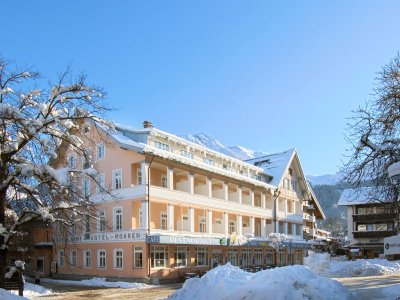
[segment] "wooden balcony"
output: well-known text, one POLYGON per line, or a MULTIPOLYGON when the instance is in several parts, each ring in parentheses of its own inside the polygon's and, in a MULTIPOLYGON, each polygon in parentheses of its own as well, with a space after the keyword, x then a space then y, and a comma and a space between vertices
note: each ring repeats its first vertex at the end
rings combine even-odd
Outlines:
POLYGON ((376 238, 387 237, 391 236, 396 235, 396 231, 390 230, 386 230, 388 231, 357 231, 353 232, 354 238, 376 238))
POLYGON ((385 213, 381 214, 377 214, 359 215, 352 215, 353 219, 353 221, 357 222, 360 221, 390 221, 395 220, 397 215, 394 213, 385 213))

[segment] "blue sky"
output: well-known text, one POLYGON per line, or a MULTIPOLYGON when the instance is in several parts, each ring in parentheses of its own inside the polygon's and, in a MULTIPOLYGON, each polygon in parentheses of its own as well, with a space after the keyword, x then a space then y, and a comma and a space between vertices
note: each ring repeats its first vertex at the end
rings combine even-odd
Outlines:
POLYGON ((140 127, 144 120, 150 120, 159 129, 178 134, 206 132, 227 145, 240 145, 260 151, 275 152, 294 147, 298 149, 305 173, 316 175, 336 172, 346 152, 345 131, 351 112, 370 98, 376 74, 400 49, 400 27, 397 23, 400 2, 394 1, 138 1, 3 1, 1 5, 2 28, 0 54, 22 65, 33 66, 52 79, 70 63, 75 72, 87 72, 90 82, 103 87, 107 91, 109 104, 117 109, 109 117, 120 123, 140 127))

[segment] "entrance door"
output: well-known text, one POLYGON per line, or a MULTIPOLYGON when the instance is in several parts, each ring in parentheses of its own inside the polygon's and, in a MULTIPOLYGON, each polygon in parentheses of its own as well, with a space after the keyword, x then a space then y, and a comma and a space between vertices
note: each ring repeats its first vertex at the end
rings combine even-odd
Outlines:
POLYGON ((44 273, 44 259, 42 258, 37 258, 36 263, 36 267, 39 272, 44 273))

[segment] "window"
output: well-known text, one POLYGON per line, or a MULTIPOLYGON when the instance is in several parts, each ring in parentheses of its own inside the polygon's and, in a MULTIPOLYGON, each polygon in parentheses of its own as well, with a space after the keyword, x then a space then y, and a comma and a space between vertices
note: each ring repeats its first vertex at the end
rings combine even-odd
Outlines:
POLYGON ((83 217, 84 221, 83 219, 84 223, 84 232, 86 233, 90 233, 90 215, 84 215, 83 217))
POLYGON ((97 160, 104 159, 105 155, 105 148, 104 144, 100 144, 96 146, 96 156, 97 160))
POLYGON ((99 210, 98 213, 97 230, 100 232, 102 232, 106 230, 106 225, 105 214, 105 210, 103 209, 101 210, 99 210))
POLYGON ((168 186, 167 180, 167 176, 161 176, 161 185, 163 188, 167 188, 168 186))
POLYGON ((154 268, 167 267, 168 255, 168 247, 166 246, 152 246, 151 249, 151 267, 154 268))
POLYGON ((157 141, 154 141, 154 146, 159 149, 167 151, 170 151, 170 146, 167 144, 162 143, 157 141))
POLYGON ((143 228, 142 211, 142 210, 143 209, 139 208, 139 228, 143 228))
POLYGON ((69 156, 68 159, 68 166, 71 168, 76 168, 77 163, 76 160, 76 156, 77 155, 73 154, 69 156))
POLYGON ((206 231, 206 218, 202 217, 200 217, 199 220, 199 232, 205 233, 206 231))
POLYGON ((283 221, 279 221, 278 225, 279 223, 279 230, 278 228, 279 232, 280 233, 285 233, 284 226, 284 222, 283 221))
POLYGON ((203 158, 203 162, 209 165, 214 165, 214 160, 207 158, 203 158))
POLYGON ((123 250, 121 249, 114 249, 114 268, 117 269, 122 269, 123 267, 123 250))
POLYGON ((183 246, 177 246, 175 249, 175 267, 184 267, 188 266, 189 251, 189 247, 183 246))
POLYGON ((262 205, 261 201, 261 197, 257 195, 257 196, 254 197, 254 206, 259 207, 263 206, 262 205))
POLYGON ((262 179, 260 175, 255 175, 254 174, 253 179, 260 181, 262 181, 262 179))
POLYGON ((250 250, 246 249, 247 250, 242 250, 241 255, 241 266, 245 267, 249 267, 251 265, 250 258, 250 254, 251 254, 250 250))
POLYGON ((219 225, 222 225, 222 219, 217 218, 216 220, 215 218, 215 223, 219 225))
POLYGON ((160 223, 161 225, 161 229, 166 230, 167 230, 167 213, 165 212, 161 212, 161 219, 160 223))
POLYGON ((113 188, 116 189, 121 189, 122 187, 122 170, 120 169, 116 170, 114 170, 112 174, 113 180, 113 188))
POLYGON ((289 179, 285 178, 284 177, 283 184, 283 188, 289 190, 289 179))
POLYGON ((83 190, 83 194, 86 198, 87 197, 90 195, 90 179, 91 178, 88 177, 84 178, 82 184, 83 190))
POLYGON ((236 231, 236 225, 235 221, 230 221, 229 224, 229 229, 228 233, 231 234, 236 231))
POLYGON ((291 190, 293 191, 297 191, 297 181, 293 180, 291 180, 291 190))
POLYGON ((248 177, 248 172, 246 171, 240 171, 240 174, 243 176, 248 177))
POLYGON ((273 253, 271 252, 266 252, 264 258, 264 264, 267 265, 272 265, 273 263, 273 253))
POLYGON ((194 158, 193 153, 189 152, 185 150, 181 150, 181 155, 185 157, 193 159, 194 158))
POLYGON ((257 266, 261 266, 263 265, 263 261, 262 257, 263 255, 262 250, 261 248, 257 248, 256 250, 255 248, 254 259, 254 265, 257 266))
POLYGON ((99 251, 98 249, 98 268, 100 268, 105 269, 106 267, 106 251, 104 249, 100 249, 99 251))
POLYGON ((117 208, 113 208, 113 226, 116 231, 122 230, 122 208, 120 207, 115 207, 117 208))
POLYGON ((228 258, 227 256, 228 262, 230 262, 232 265, 237 266, 238 264, 238 260, 237 258, 238 254, 238 250, 236 249, 229 249, 228 252, 228 258))
POLYGON ((82 158, 82 163, 83 169, 87 169, 92 167, 91 160, 92 158, 91 153, 91 149, 85 149, 84 152, 84 156, 82 158))
POLYGON ((60 250, 59 253, 59 258, 58 263, 59 261, 59 266, 62 267, 65 265, 64 250, 60 250))
POLYGON ((70 255, 70 259, 71 265, 72 266, 76 267, 77 265, 77 252, 75 251, 71 251, 70 255))
POLYGON ((83 257, 84 263, 84 267, 89 268, 87 267, 91 267, 91 251, 89 250, 85 250, 84 253, 84 259, 83 257))
POLYGON ((300 236, 301 235, 301 231, 302 225, 298 224, 296 224, 296 235, 300 236))
POLYGON ((293 224, 288 222, 287 225, 287 234, 292 235, 293 235, 293 230, 291 229, 293 229, 292 225, 293 224))
POLYGON ((138 170, 137 173, 137 185, 141 185, 142 183, 142 174, 141 170, 138 170))
POLYGON ((223 169, 229 171, 231 171, 231 166, 227 164, 223 164, 223 169))
POLYGON ((196 266, 207 266, 208 264, 208 248, 206 247, 196 247, 196 266))
POLYGON ((97 177, 96 193, 100 193, 104 191, 105 189, 105 174, 99 174, 97 177))
POLYGON ((143 266, 143 250, 141 246, 134 246, 134 258, 133 256, 134 262, 134 268, 142 268, 143 266))

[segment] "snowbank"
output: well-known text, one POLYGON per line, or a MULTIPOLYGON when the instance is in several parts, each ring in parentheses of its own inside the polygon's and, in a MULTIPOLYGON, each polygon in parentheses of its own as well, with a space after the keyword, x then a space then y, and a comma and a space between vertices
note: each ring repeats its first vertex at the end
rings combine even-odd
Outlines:
MULTIPOLYGON (((24 298, 25 296, 28 300, 29 299, 40 296, 48 295, 53 293, 51 289, 48 289, 43 287, 39 285, 31 284, 32 283, 25 282, 24 285, 24 298)), ((16 291, 11 291, 10 294, 12 294, 14 296, 18 295, 18 291, 14 290, 16 291)), ((2 296, 0 292, 0 299, 3 300, 2 296)), ((15 298, 18 299, 22 299, 20 298, 15 298)), ((6 299, 8 298, 3 298, 6 299)))
POLYGON ((137 289, 142 289, 158 287, 156 286, 148 285, 143 283, 131 282, 125 282, 121 281, 113 282, 106 281, 106 278, 99 278, 95 277, 91 279, 77 281, 69 280, 42 279, 43 282, 55 283, 68 285, 89 286, 103 287, 114 288, 137 289))
POLYGON ((224 266, 220 266, 207 272, 202 278, 193 278, 186 281, 182 288, 174 293, 170 299, 224 299, 228 300, 243 299, 272 299, 276 300, 283 299, 324 299, 328 300, 332 299, 354 299, 353 295, 344 287, 339 283, 335 281, 315 274, 307 268, 299 265, 266 270, 255 273, 248 273, 228 263, 224 266))
POLYGON ((389 261, 385 259, 358 259, 355 261, 348 261, 343 258, 333 258, 331 259, 329 254, 314 253, 309 250, 309 256, 304 259, 304 265, 310 268, 314 272, 320 275, 328 277, 355 277, 372 276, 396 274, 400 274, 400 261, 389 261))
POLYGON ((28 298, 18 296, 5 290, 0 288, 0 299, 3 300, 28 300, 28 298))

